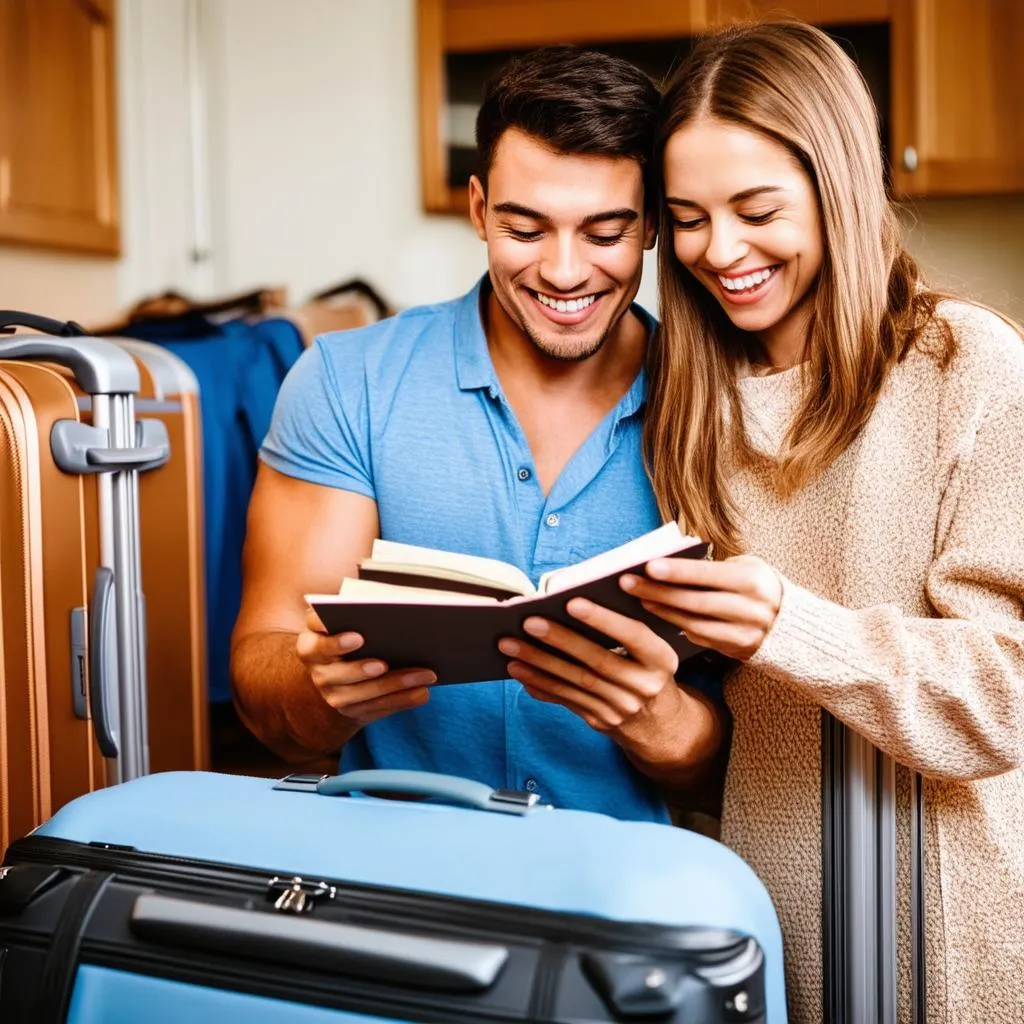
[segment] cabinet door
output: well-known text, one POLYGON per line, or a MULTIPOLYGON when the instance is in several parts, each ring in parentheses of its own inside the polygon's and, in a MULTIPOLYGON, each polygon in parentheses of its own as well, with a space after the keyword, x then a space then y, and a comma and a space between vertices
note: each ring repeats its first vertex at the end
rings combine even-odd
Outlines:
POLYGON ((1020 57, 1024 41, 1024 5, 1016 0, 893 0, 892 31, 893 146, 894 186, 903 195, 966 195, 1024 190, 1024 66, 1020 57))
POLYGON ((706 0, 708 17, 713 26, 720 26, 743 20, 790 16, 818 25, 849 25, 870 22, 885 22, 890 16, 891 0, 706 0))
POLYGON ((114 25, 112 0, 1 0, 0 15, 0 240, 112 254, 119 252, 114 84, 114 25))

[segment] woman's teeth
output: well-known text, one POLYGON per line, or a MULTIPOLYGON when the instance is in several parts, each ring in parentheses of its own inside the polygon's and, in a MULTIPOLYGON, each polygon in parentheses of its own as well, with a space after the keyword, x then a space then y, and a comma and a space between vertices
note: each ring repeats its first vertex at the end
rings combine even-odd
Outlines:
POLYGON ((732 292, 745 291, 761 285, 775 273, 778 267, 770 267, 747 275, 728 277, 721 275, 717 275, 720 282, 724 288, 732 292))
POLYGON ((552 298, 542 293, 535 293, 539 302, 561 313, 575 313, 587 308, 597 299, 595 295, 584 296, 577 299, 562 300, 552 298))

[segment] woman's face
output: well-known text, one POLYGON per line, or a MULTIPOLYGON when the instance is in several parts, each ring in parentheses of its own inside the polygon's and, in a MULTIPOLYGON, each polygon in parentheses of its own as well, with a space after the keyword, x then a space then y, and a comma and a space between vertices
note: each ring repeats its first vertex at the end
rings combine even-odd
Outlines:
POLYGON ((688 124, 672 135, 665 150, 665 196, 673 222, 673 247, 678 260, 709 290, 738 329, 756 333, 771 362, 780 367, 800 361, 819 270, 823 259, 823 240, 816 192, 809 177, 783 145, 760 133, 705 117, 688 124))

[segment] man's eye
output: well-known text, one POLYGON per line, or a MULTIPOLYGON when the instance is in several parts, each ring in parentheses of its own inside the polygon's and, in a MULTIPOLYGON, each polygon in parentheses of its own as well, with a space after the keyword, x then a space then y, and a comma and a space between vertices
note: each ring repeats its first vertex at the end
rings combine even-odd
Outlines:
POLYGON ((588 240, 594 244, 608 246, 614 245, 622 240, 624 233, 620 232, 613 235, 592 235, 588 236, 588 240))
POLYGON ((511 237, 517 240, 527 242, 535 241, 540 238, 542 233, 539 231, 527 231, 508 228, 508 232, 511 237))

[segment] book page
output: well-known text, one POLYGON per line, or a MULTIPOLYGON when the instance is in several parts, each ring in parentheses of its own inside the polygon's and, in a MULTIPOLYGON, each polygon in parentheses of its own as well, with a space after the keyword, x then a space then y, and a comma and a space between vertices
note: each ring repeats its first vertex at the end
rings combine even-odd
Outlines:
POLYGON ((700 542, 699 538, 684 536, 676 523, 672 522, 631 541, 581 562, 546 573, 542 576, 537 589, 541 593, 554 593, 631 568, 639 563, 655 558, 674 554, 685 548, 700 542))
POLYGON ((499 604, 498 600, 490 597, 460 593, 452 591, 442 591, 363 580, 346 577, 338 594, 316 594, 304 595, 308 604, 352 604, 374 603, 400 605, 405 604, 486 605, 499 604))
POLYGON ((476 583, 494 583, 518 594, 532 594, 536 590, 527 575, 511 564, 495 559, 445 551, 379 539, 375 539, 369 562, 385 564, 392 569, 428 576, 431 569, 443 570, 442 578, 453 580, 462 579, 476 583))

